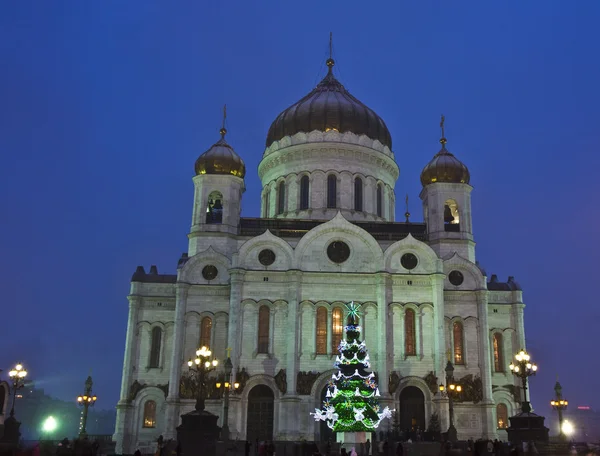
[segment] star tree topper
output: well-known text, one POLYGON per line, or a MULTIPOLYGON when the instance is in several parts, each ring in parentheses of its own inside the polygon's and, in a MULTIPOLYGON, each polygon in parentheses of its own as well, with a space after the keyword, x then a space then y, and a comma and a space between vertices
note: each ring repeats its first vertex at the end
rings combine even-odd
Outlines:
POLYGON ((352 318, 352 321, 358 323, 361 312, 359 311, 360 305, 353 301, 347 304, 346 305, 346 306, 348 310, 348 317, 352 318))

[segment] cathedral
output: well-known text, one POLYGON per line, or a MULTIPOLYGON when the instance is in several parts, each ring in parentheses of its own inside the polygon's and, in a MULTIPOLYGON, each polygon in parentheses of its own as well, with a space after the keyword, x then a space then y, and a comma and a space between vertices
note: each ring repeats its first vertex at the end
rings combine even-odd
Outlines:
POLYGON ((236 386, 229 395, 229 427, 231 439, 322 440, 331 436, 324 422, 316 422, 309 412, 321 407, 348 316, 347 302, 360 303, 360 323, 379 387, 381 405, 395 410, 393 420, 385 420, 379 429, 426 429, 433 414, 437 414, 443 431, 449 428, 449 398, 442 392, 448 360, 454 365, 454 381, 463 387, 454 401, 453 416, 459 439, 505 438, 509 416, 516 414, 521 392, 508 367, 514 353, 525 347, 522 290, 512 276, 504 282, 486 273, 477 261, 472 223, 470 174, 467 166, 448 150, 442 116, 440 147, 421 171, 423 222, 412 221, 408 212, 397 222, 395 186, 400 171, 392 147, 392 136, 383 119, 355 97, 334 76, 334 60, 327 59, 328 74, 306 96, 280 113, 270 126, 258 172, 262 184, 260 217, 240 217, 246 170, 243 159, 228 142, 224 122, 220 139, 195 161, 194 196, 188 251, 179 258, 176 274, 160 274, 156 266, 137 268, 130 281, 129 311, 121 389, 114 440, 117 454, 133 454, 136 449, 153 452, 157 437, 174 438, 182 415, 194 410, 197 386, 187 363, 201 346, 209 347, 219 364, 207 392, 206 409, 223 419, 225 380, 236 386), (222 367, 229 356, 233 369, 228 379, 222 367))

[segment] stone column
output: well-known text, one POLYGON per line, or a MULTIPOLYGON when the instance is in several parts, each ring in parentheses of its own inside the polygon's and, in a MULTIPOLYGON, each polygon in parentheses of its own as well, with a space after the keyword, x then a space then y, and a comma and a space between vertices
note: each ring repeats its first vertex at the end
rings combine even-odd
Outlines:
MULTIPOLYGON (((333 309, 329 309, 327 315, 327 348, 326 352, 330 357, 332 354, 332 348, 333 332, 332 317, 333 309)), ((316 342, 316 323, 312 326, 314 327, 315 335, 314 339, 316 342)), ((316 313, 315 315, 315 322, 316 320, 316 313)))
POLYGON ((526 351, 526 346, 524 324, 524 311, 525 305, 521 302, 513 304, 513 309, 515 321, 516 337, 516 342, 518 346, 513 348, 515 349, 510 353, 505 354, 508 355, 505 359, 511 361, 513 357, 516 353, 522 349, 526 351))
POLYGON ((179 424, 179 417, 177 416, 179 412, 179 389, 182 370, 185 333, 185 314, 187 306, 187 298, 190 285, 185 283, 176 283, 176 299, 175 320, 172 349, 171 362, 171 368, 169 384, 169 391, 166 403, 166 423, 164 437, 167 439, 176 437, 176 428, 179 424))
POLYGON ((287 324, 287 364, 286 368, 287 388, 287 395, 296 395, 296 380, 298 368, 298 343, 300 335, 298 331, 299 325, 299 302, 301 294, 301 288, 300 281, 302 274, 300 271, 288 271, 286 275, 288 279, 288 301, 287 324))
POLYGON ((286 374, 287 390, 281 399, 280 408, 279 433, 290 439, 298 440, 300 427, 298 425, 298 407, 300 402, 300 398, 296 392, 296 385, 297 379, 298 363, 299 315, 299 304, 301 297, 301 283, 302 273, 299 271, 289 271, 286 273, 288 284, 288 301, 286 329, 286 374))
POLYGON ((423 321, 423 315, 422 308, 419 308, 415 313, 415 335, 416 351, 417 359, 423 360, 424 356, 423 347, 423 327, 422 329, 423 321))
POLYGON ((435 352, 434 362, 437 377, 440 382, 445 378, 446 355, 445 336, 445 325, 444 284, 445 274, 439 273, 432 277, 434 316, 434 354, 435 352))
MULTIPOLYGON (((243 286, 245 271, 238 269, 230 269, 230 294, 229 317, 228 331, 227 338, 228 348, 231 348, 232 372, 232 382, 235 382, 236 375, 240 362, 242 341, 241 314, 242 310, 241 305, 243 286)), ((232 428, 230 432, 235 432, 232 428)))
POLYGON ((121 388, 120 402, 126 402, 128 398, 129 388, 133 379, 131 379, 134 367, 138 367, 139 368, 137 360, 134 359, 136 350, 138 344, 137 335, 137 328, 139 309, 141 305, 141 297, 134 295, 128 295, 129 307, 129 312, 127 329, 125 355, 124 356, 123 372, 121 388))
MULTIPOLYGON (((389 332, 390 330, 388 322, 388 288, 389 277, 388 273, 381 273, 377 275, 377 287, 376 291, 377 303, 377 325, 379 329, 378 340, 378 357, 377 361, 378 367, 378 387, 381 395, 380 400, 380 406, 383 408, 387 406, 393 409, 393 400, 389 392, 389 359, 390 355, 388 351, 389 332)), ((379 429, 383 431, 391 429, 391 419, 387 419, 382 422, 379 429)))
POLYGON ((131 418, 134 407, 128 400, 129 390, 132 380, 134 367, 138 364, 135 359, 135 354, 138 343, 137 336, 137 326, 139 311, 141 304, 141 297, 134 295, 136 284, 132 284, 132 294, 128 295, 129 307, 129 311, 123 367, 121 390, 120 399, 117 405, 117 414, 115 432, 113 437, 121 454, 128 454, 132 444, 130 437, 132 433, 130 428, 131 424, 131 418))
POLYGON ((377 312, 379 333, 378 336, 378 361, 379 391, 383 397, 389 396, 388 385, 389 372, 387 359, 388 347, 388 312, 386 298, 386 290, 387 276, 382 273, 377 276, 377 312))
POLYGON ((497 433, 496 424, 494 421, 494 403, 492 395, 492 374, 489 330, 488 321, 488 302, 487 291, 481 290, 476 293, 478 309, 479 331, 479 361, 483 392, 483 399, 481 404, 483 408, 482 425, 483 434, 486 438, 493 439, 497 438, 497 433))

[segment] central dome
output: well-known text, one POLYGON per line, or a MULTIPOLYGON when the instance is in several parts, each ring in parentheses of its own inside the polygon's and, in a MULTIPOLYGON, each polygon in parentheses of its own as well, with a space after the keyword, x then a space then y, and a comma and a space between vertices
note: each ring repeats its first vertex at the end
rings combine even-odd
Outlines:
POLYGON ((377 140, 391 149, 392 145, 391 136, 384 121, 376 113, 350 94, 334 76, 332 70, 334 62, 331 58, 327 60, 328 73, 315 89, 300 100, 279 114, 270 127, 267 136, 266 147, 286 136, 291 136, 300 132, 309 133, 315 130, 324 132, 334 130, 341 133, 350 132, 359 135, 365 135, 373 140, 377 140))

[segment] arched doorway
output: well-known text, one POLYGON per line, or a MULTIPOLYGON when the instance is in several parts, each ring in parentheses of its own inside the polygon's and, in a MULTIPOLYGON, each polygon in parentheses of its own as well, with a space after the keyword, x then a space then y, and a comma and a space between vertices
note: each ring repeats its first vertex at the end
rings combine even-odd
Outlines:
MULTIPOLYGON (((319 421, 320 441, 322 442, 326 442, 330 439, 332 443, 336 441, 333 430, 328 426, 326 421, 319 421)), ((326 397, 327 389, 328 391, 328 386, 325 386, 322 390, 320 399, 319 408, 322 408, 326 397)))
POLYGON ((423 431, 426 429, 425 424, 425 402, 423 392, 418 388, 414 386, 407 386, 401 391, 399 400, 400 422, 401 430, 404 431, 408 430, 413 431, 418 428, 423 431))
POLYGON ((266 385, 257 385, 251 389, 248 395, 247 426, 246 436, 249 441, 253 442, 257 439, 260 441, 273 440, 274 399, 274 395, 272 390, 266 385))

